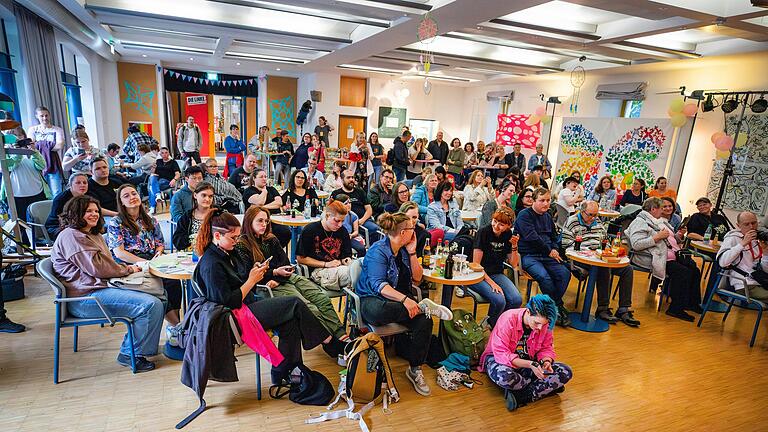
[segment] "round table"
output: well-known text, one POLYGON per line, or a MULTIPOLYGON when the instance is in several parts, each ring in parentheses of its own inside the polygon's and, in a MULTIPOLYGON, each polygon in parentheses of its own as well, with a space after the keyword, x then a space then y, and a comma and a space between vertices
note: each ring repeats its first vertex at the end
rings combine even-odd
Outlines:
POLYGON ((462 220, 466 222, 469 221, 475 221, 480 216, 481 212, 479 211, 466 210, 462 210, 461 213, 462 220))
POLYGON ((296 263, 296 252, 300 234, 303 227, 314 222, 320 221, 320 217, 306 218, 302 215, 297 215, 294 217, 287 215, 270 215, 270 221, 275 224, 287 226, 290 228, 291 234, 291 252, 290 257, 292 265, 296 263))
POLYGON ((440 161, 436 159, 422 160, 421 160, 418 159, 413 162, 423 163, 429 165, 431 165, 440 162, 440 161))
POLYGON ((720 247, 720 242, 714 243, 710 241, 708 242, 701 241, 695 240, 697 241, 691 241, 691 246, 701 251, 709 253, 715 254, 719 251, 720 247))
POLYGON ((584 299, 583 307, 581 312, 572 312, 569 314, 571 319, 571 327, 586 332, 604 332, 608 330, 609 324, 602 320, 591 316, 591 306, 597 275, 599 268, 622 268, 630 265, 630 260, 626 257, 622 257, 619 262, 611 263, 604 261, 596 256, 592 250, 575 251, 569 248, 566 252, 566 256, 574 262, 584 264, 589 266, 589 274, 584 299))
POLYGON ((444 306, 448 307, 450 309, 452 301, 454 286, 462 286, 473 285, 483 280, 485 276, 485 271, 474 271, 467 274, 455 274, 453 279, 447 279, 443 277, 432 274, 432 270, 427 268, 423 268, 423 279, 442 286, 441 303, 444 306))
POLYGON ((600 209, 598 213, 599 217, 612 219, 620 216, 622 214, 618 211, 612 210, 600 209))
POLYGON ((149 273, 157 277, 166 279, 179 280, 182 285, 182 312, 186 309, 189 299, 196 297, 189 292, 191 287, 189 283, 196 267, 196 262, 192 262, 192 252, 176 252, 169 254, 165 254, 153 259, 149 263, 149 273))

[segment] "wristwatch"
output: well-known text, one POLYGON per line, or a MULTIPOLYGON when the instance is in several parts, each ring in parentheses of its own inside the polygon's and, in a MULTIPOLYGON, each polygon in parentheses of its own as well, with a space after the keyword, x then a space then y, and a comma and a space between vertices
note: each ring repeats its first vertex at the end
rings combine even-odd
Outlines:
POLYGON ((532 361, 531 366, 534 367, 538 367, 541 365, 536 361, 532 361))

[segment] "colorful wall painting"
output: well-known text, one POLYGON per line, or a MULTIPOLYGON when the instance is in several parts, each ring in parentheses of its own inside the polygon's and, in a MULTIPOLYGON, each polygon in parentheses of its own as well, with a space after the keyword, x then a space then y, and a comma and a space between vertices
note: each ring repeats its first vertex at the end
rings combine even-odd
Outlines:
POLYGON ((611 176, 619 194, 629 188, 636 177, 644 179, 651 186, 657 177, 664 174, 673 129, 669 119, 605 118, 566 118, 562 128, 557 163, 556 181, 561 182, 574 171, 579 171, 582 175, 585 191, 592 191, 600 177, 607 174, 611 176))
POLYGON ((271 116, 270 127, 272 131, 278 128, 288 131, 291 136, 295 136, 295 118, 294 107, 295 105, 293 96, 288 96, 284 98, 272 100, 269 100, 271 116))

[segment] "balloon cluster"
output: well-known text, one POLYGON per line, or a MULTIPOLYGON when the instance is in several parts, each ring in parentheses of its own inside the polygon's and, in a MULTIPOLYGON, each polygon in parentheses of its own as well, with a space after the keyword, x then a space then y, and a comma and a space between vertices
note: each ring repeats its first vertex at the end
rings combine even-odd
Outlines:
POLYGON ((675 127, 679 128, 686 124, 688 118, 695 116, 697 109, 697 103, 687 103, 682 99, 675 99, 670 104, 668 114, 671 120, 671 124, 675 127))
POLYGON ((734 146, 737 148, 743 148, 747 143, 749 137, 745 134, 740 134, 736 141, 731 137, 721 131, 717 131, 711 136, 711 140, 715 147, 716 153, 718 159, 728 159, 734 146))
POLYGON ((530 115, 525 122, 527 126, 532 126, 540 122, 546 124, 550 122, 551 118, 547 115, 545 106, 540 106, 535 110, 534 114, 530 115))

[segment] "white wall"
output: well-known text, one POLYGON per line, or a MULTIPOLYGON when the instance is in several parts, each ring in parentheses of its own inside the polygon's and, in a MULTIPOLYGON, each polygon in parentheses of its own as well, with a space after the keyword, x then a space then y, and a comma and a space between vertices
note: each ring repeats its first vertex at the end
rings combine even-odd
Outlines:
MULTIPOLYGON (((745 55, 714 57, 657 64, 622 67, 587 72, 585 82, 581 90, 578 117, 598 117, 601 111, 601 104, 594 98, 596 86, 601 84, 643 81, 648 82, 647 97, 642 107, 641 118, 666 118, 669 104, 677 95, 657 93, 677 90, 681 86, 686 86, 688 92, 698 89, 709 90, 765 90, 768 86, 765 71, 768 67, 768 52, 759 52, 745 55)), ((468 139, 493 140, 493 136, 486 132, 495 128, 478 128, 477 124, 496 123, 487 112, 486 94, 490 91, 513 89, 515 94, 510 113, 532 113, 538 106, 543 105, 538 96, 543 93, 547 96, 560 96, 564 103, 557 107, 552 144, 549 148, 549 154, 554 163, 557 150, 559 125, 562 117, 572 116, 568 111, 572 91, 569 72, 529 78, 522 78, 510 84, 467 88, 463 106, 475 107, 471 114, 473 131, 484 131, 482 136, 472 136, 468 139)), ((707 113, 699 113, 681 179, 678 194, 684 215, 695 210, 694 200, 705 194, 715 156, 715 150, 710 140, 711 134, 723 128, 723 114, 720 109, 707 113)), ((683 164, 682 157, 674 163, 683 164)))

